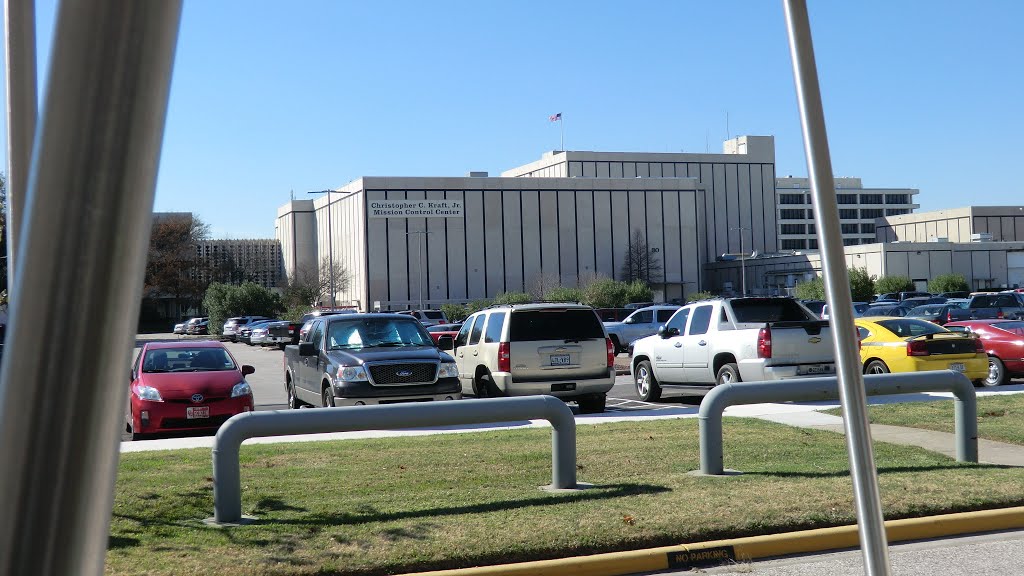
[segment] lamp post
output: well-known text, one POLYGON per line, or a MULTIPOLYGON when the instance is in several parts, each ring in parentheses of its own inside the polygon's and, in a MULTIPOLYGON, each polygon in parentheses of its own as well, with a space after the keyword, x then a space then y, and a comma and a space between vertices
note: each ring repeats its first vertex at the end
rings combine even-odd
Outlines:
POLYGON ((741 296, 746 296, 745 267, 745 261, 746 253, 744 249, 743 238, 743 232, 751 229, 748 227, 738 226, 740 227, 731 227, 729 231, 739 231, 740 241, 741 276, 741 296))
POLYGON ((331 212, 331 194, 334 190, 327 189, 320 191, 311 191, 306 194, 316 194, 327 193, 327 213, 328 235, 329 269, 329 284, 331 308, 336 308, 335 281, 334 277, 335 271, 333 255, 333 236, 331 212))

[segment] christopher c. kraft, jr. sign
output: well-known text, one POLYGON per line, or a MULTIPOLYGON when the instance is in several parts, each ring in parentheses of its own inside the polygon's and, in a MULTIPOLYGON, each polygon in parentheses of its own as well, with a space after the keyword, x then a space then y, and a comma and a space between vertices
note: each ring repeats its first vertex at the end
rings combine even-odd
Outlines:
POLYGON ((369 202, 368 209, 370 218, 409 218, 432 217, 463 217, 464 204, 462 200, 389 200, 369 202))

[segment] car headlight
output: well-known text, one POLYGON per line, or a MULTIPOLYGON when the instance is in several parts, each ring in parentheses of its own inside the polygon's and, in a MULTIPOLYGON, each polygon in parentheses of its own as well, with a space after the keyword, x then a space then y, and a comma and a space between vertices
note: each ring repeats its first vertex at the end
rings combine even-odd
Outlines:
POLYGON ((440 367, 438 373, 438 378, 445 378, 458 377, 459 374, 458 367, 455 363, 451 362, 445 362, 440 364, 440 367))
POLYGON ((157 389, 149 386, 138 386, 136 389, 136 394, 140 400, 144 400, 162 402, 162 399, 157 389))
POLYGON ((252 391, 251 388, 247 382, 243 381, 235 385, 232 389, 231 396, 232 398, 241 396, 252 395, 252 391))
POLYGON ((349 382, 356 381, 367 381, 368 379, 365 369, 361 366, 340 366, 337 375, 340 380, 349 382))

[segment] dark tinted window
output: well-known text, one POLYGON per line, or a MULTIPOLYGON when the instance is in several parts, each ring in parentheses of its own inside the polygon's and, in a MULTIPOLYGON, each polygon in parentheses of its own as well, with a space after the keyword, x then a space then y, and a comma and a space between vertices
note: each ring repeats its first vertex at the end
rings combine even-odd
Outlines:
POLYGON ((1015 334, 1024 336, 1024 322, 1016 321, 1008 321, 1006 322, 1000 322, 991 324, 991 328, 995 328, 1015 334))
POLYGON ((442 312, 438 311, 425 311, 421 314, 428 319, 433 320, 443 320, 444 318, 442 312))
POLYGON ((309 342, 313 342, 318 349, 322 348, 321 343, 324 329, 323 328, 323 321, 318 321, 314 323, 314 324, 309 334, 309 342))
POLYGON ((708 330, 713 309, 714 308, 710 305, 696 307, 693 312, 693 318, 690 324, 688 335, 694 335, 705 334, 708 330))
POLYGON ((487 323, 484 341, 486 343, 494 343, 500 341, 506 315, 506 312, 497 312, 490 315, 487 323))
POLYGON ((676 311, 672 309, 663 309, 657 311, 656 315, 658 323, 664 323, 668 321, 676 311))
POLYGON ((476 319, 471 330, 470 335, 469 344, 474 345, 479 343, 482 334, 485 315, 481 314, 476 319))
POLYGON ((928 334, 934 334, 948 332, 945 329, 927 321, 906 318, 897 320, 881 320, 876 323, 899 337, 910 337, 928 334))
POLYGON ((454 343, 454 347, 458 347, 466 345, 468 338, 469 333, 471 329, 474 318, 470 318, 463 324, 458 334, 455 339, 454 343))
POLYGON ((588 309, 546 309, 538 310, 515 311, 511 314, 509 340, 514 341, 563 340, 572 339, 599 339, 604 338, 603 328, 594 312, 588 309))
POLYGON ((674 328, 678 330, 681 335, 685 332, 686 324, 690 312, 690 308, 679 310, 675 315, 674 315, 667 325, 668 328, 674 328))
POLYGON ((751 298, 734 300, 730 304, 737 323, 757 323, 787 321, 804 321, 814 319, 808 317, 807 311, 792 299, 779 298, 775 299, 764 299, 751 298))

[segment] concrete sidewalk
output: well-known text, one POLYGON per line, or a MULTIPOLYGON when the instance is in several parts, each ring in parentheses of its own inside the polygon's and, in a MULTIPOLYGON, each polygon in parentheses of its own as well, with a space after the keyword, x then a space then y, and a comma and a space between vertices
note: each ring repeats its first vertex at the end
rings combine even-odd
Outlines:
MULTIPOLYGON (((916 446, 954 458, 956 457, 955 434, 915 428, 877 424, 871 424, 871 432, 873 440, 901 445, 916 446)), ((834 432, 845 434, 842 417, 816 412, 800 412, 755 416, 762 419, 793 426, 834 432)), ((979 439, 978 444, 979 463, 1019 467, 1024 467, 1024 446, 979 439)))

